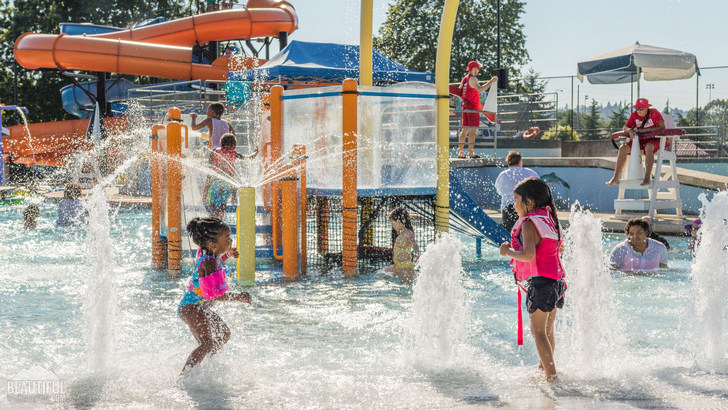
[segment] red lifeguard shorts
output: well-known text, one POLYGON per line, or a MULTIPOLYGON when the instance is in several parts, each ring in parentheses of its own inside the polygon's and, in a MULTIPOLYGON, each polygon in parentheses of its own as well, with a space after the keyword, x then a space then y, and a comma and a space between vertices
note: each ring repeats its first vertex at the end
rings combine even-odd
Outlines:
MULTIPOLYGON (((639 139, 639 146, 642 153, 645 154, 645 147, 648 145, 653 145, 653 152, 657 152, 660 147, 660 138, 649 138, 645 139, 639 139)), ((669 138, 666 141, 665 148, 669 148, 670 144, 669 138)), ((628 140, 627 145, 631 148, 632 146, 632 140, 628 140)))
POLYGON ((479 127, 480 123, 480 118, 479 120, 480 113, 474 112, 466 112, 462 113, 462 126, 465 127, 479 127))

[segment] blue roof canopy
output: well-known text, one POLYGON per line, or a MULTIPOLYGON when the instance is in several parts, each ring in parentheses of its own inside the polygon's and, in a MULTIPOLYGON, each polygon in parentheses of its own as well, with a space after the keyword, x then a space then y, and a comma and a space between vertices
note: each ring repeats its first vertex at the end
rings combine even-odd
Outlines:
MULTIPOLYGON (((230 71, 228 81, 263 81, 282 80, 334 82, 340 82, 347 78, 359 78, 359 46, 327 43, 318 43, 298 41, 293 40, 283 50, 260 67, 243 71, 230 71)), ((434 75, 430 73, 417 72, 387 58, 374 49, 373 54, 373 79, 375 83, 389 83, 409 81, 434 82, 434 75)))

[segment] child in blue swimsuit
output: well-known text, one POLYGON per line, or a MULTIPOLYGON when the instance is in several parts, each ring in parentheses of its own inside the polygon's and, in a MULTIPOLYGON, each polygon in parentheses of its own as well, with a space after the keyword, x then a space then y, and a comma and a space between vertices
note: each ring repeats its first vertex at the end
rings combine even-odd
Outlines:
POLYGON ((228 292, 224 265, 223 260, 228 257, 238 257, 238 252, 236 248, 232 248, 231 229, 220 219, 215 217, 193 218, 187 225, 187 231, 199 248, 196 259, 196 268, 178 308, 178 315, 189 327, 199 345, 190 355, 182 371, 182 375, 204 359, 206 355, 215 353, 230 339, 230 329, 218 315, 209 308, 216 301, 237 301, 251 304, 251 295, 246 292, 228 292))

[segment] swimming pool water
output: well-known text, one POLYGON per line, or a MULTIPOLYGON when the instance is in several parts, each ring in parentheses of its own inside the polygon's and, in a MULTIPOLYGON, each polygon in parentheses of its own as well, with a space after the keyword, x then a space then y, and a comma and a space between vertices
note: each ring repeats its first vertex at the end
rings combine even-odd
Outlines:
MULTIPOLYGON (((97 274, 89 264, 85 228, 55 229, 55 205, 42 201, 38 230, 23 230, 19 206, 0 207, 0 377, 9 381, 35 363, 53 372, 64 384, 65 399, 59 406, 99 407, 230 408, 353 408, 554 407, 578 408, 600 406, 671 407, 728 407, 728 371, 705 371, 695 365, 690 344, 701 335, 691 333, 690 251, 684 238, 671 237, 670 268, 644 275, 609 274, 615 297, 612 303, 588 307, 614 311, 614 333, 622 333, 626 343, 611 353, 595 348, 604 371, 588 374, 581 371, 591 363, 570 361, 575 355, 563 339, 567 324, 557 318, 557 367, 562 381, 552 386, 534 380, 538 360, 531 335, 526 333, 524 347, 516 346, 516 290, 507 261, 498 255, 498 249, 486 246, 481 258, 476 257, 474 241, 463 237, 461 285, 462 305, 456 310, 449 304, 459 289, 432 289, 415 295, 411 287, 401 285, 374 271, 346 281, 339 272, 312 272, 298 282, 252 287, 253 306, 220 302, 214 308, 232 329, 232 338, 217 356, 206 360, 186 380, 177 378, 183 364, 196 343, 175 312, 190 270, 176 279, 150 268, 150 212, 111 208, 111 239, 113 244, 115 305, 109 338, 111 345, 104 369, 95 372, 89 364, 86 331, 89 319, 82 314, 90 275, 97 274), (427 320, 436 318, 461 324, 462 334, 458 339, 442 341, 440 352, 420 349, 418 337, 437 336, 427 320), (417 304, 431 303, 430 318, 414 312, 417 304)), ((603 257, 622 236, 609 234, 602 245, 603 257)), ((0 404, 32 408, 43 403, 9 403, 3 394, 0 404)), ((568 290, 565 309, 575 309, 570 300, 568 290)))

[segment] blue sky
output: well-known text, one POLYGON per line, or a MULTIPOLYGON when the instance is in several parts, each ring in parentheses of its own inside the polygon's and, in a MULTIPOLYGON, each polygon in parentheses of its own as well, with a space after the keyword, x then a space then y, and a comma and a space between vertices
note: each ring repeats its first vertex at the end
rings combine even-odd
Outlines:
MULTIPOLYGON (((648 0, 636 1, 532 0, 526 2, 526 10, 522 20, 526 27, 527 47, 531 60, 524 68, 533 68, 544 77, 551 76, 575 75, 577 61, 599 54, 631 45, 635 42, 686 51, 697 55, 699 67, 728 66, 728 2, 716 0, 648 0)), ((359 0, 289 0, 298 11, 300 28, 290 39, 325 42, 359 43, 359 0)), ((669 98, 670 106, 685 109, 695 107, 696 91, 696 78, 667 82, 641 82, 641 95, 661 109, 669 98)), ((728 68, 711 70, 704 70, 699 80, 699 100, 701 106, 707 103, 709 95, 706 85, 713 84, 712 98, 728 99, 728 68)), ((579 86, 580 98, 583 105, 585 95, 602 103, 630 100, 630 85, 592 85, 585 83, 579 86)), ((549 81, 548 91, 558 91, 561 106, 570 100, 571 87, 569 79, 549 81)), ((389 0, 374 0, 374 17, 375 33, 385 19, 389 0)), ((480 60, 495 58, 495 50, 492 55, 473 56, 480 60)), ((580 82, 574 79, 574 95, 580 82)))

